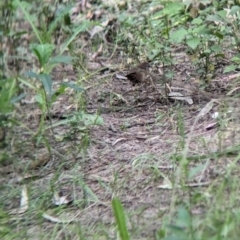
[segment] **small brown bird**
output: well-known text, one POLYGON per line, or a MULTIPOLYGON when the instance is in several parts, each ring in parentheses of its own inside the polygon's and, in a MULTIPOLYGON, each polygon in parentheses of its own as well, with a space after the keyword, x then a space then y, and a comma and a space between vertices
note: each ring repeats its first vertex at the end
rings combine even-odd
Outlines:
POLYGON ((128 74, 126 76, 132 83, 134 85, 139 84, 145 81, 148 74, 148 71, 150 66, 148 62, 144 62, 129 70, 128 74))

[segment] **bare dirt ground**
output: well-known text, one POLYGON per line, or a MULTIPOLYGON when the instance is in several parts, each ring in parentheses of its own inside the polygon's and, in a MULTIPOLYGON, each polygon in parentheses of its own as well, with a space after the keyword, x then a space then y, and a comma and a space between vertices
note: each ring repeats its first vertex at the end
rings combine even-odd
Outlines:
MULTIPOLYGON (((142 86, 135 88, 129 82, 116 79, 113 72, 113 76, 107 76, 102 83, 95 79, 89 81, 97 82, 95 86, 86 91, 87 104, 86 109, 90 114, 100 112, 103 119, 103 125, 88 128, 88 137, 79 131, 71 136, 71 126, 67 125, 53 128, 54 136, 51 132, 45 136, 51 140, 52 156, 47 153, 44 146, 42 150, 47 164, 29 172, 34 176, 38 176, 36 180, 31 183, 32 192, 31 201, 43 198, 46 212, 52 208, 50 195, 44 196, 48 191, 52 181, 57 191, 73 200, 72 204, 64 210, 64 218, 70 219, 74 218, 78 222, 91 228, 93 232, 99 232, 98 227, 103 226, 110 236, 114 239, 114 230, 113 226, 114 220, 111 207, 111 200, 113 196, 118 196, 121 200, 129 219, 129 226, 135 239, 143 239, 151 237, 162 225, 161 216, 169 211, 172 197, 172 190, 167 180, 174 182, 176 170, 179 162, 173 157, 182 150, 181 144, 191 135, 188 155, 202 155, 217 151, 219 147, 219 127, 214 127, 209 130, 205 128, 214 121, 208 113, 202 117, 195 127, 193 132, 190 131, 196 116, 208 101, 203 99, 191 105, 176 101, 167 103, 155 101, 153 95, 157 95, 154 89, 146 94, 146 88, 142 86), (87 194, 87 206, 83 209, 84 196, 83 183, 90 189, 87 194), (181 112, 184 125, 184 136, 179 129, 179 112, 181 112), (85 140, 87 143, 86 151, 79 150, 85 140), (68 136, 69 140, 62 136, 68 136)), ((201 163, 206 167, 198 175, 193 177, 189 183, 194 184, 191 188, 191 194, 195 192, 194 187, 198 188, 197 192, 202 191, 223 172, 223 166, 231 162, 231 159, 221 158, 209 161, 205 166, 206 159, 194 161, 190 164, 190 168, 201 163)), ((18 176, 24 174, 15 166, 20 165, 22 169, 38 150, 29 144, 29 135, 16 127, 14 135, 20 149, 15 155, 17 160, 12 167, 17 170, 18 176)), ((36 104, 32 103, 20 107, 20 117, 34 132, 39 123, 38 111, 36 104)), ((72 100, 76 97, 73 92, 61 97, 54 105, 55 111, 63 113, 75 111, 75 105, 72 100)), ((15 172, 3 176, 2 182, 10 183, 17 177, 15 172)), ((14 197, 16 201, 5 200, 9 209, 19 206, 18 198, 14 197)), ((204 205, 200 206, 196 205, 195 210, 196 214, 204 214, 204 205)), ((184 201, 184 193, 179 190, 177 202, 184 201)), ((54 227, 55 223, 44 223, 47 232, 54 227)), ((231 146, 232 144, 223 139, 222 146, 231 146)), ((60 119, 52 119, 52 125, 58 123, 60 119)), ((9 166, 5 166, 4 171, 9 170, 9 166)), ((95 78, 102 77, 98 74, 95 78)), ((50 215, 54 214, 51 209, 50 215)))

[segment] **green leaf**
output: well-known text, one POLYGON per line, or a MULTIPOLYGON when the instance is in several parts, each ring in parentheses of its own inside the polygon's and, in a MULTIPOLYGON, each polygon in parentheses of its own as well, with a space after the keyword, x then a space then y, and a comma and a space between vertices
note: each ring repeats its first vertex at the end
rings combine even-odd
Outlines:
MULTIPOLYGON (((157 12, 152 16, 153 21, 154 20, 155 20, 163 17, 164 15, 163 10, 161 10, 157 12)), ((159 19, 159 21, 160 21, 160 20, 159 19)), ((162 21, 161 20, 161 22, 162 22, 162 21)))
POLYGON ((178 13, 183 9, 184 9, 185 5, 183 3, 179 2, 169 2, 171 3, 167 3, 163 10, 163 13, 166 15, 172 16, 178 13))
POLYGON ((234 62, 238 64, 240 64, 240 57, 238 53, 237 55, 236 55, 230 59, 233 63, 234 62))
POLYGON ((221 40, 222 40, 224 36, 220 31, 216 31, 212 34, 221 40))
POLYGON ((240 9, 240 7, 235 5, 236 6, 232 6, 230 13, 232 15, 237 14, 235 13, 239 13, 240 9))
POLYGON ((84 89, 78 86, 78 85, 74 83, 62 82, 64 83, 60 83, 60 85, 68 87, 73 89, 77 91, 84 91, 84 89))
POLYGON ((223 19, 225 20, 227 16, 227 12, 228 14, 227 10, 221 10, 217 12, 218 16, 223 19))
POLYGON ((54 93, 53 95, 52 93, 52 96, 51 101, 54 102, 55 102, 58 97, 58 96, 62 95, 65 91, 65 89, 68 87, 64 86, 60 86, 54 93))
POLYGON ((45 74, 47 73, 38 74, 34 72, 30 71, 26 72, 25 74, 30 77, 35 78, 40 81, 41 81, 42 85, 43 83, 44 89, 48 94, 52 95, 52 80, 50 76, 51 75, 45 74))
POLYGON ((124 12, 119 13, 116 17, 118 18, 118 19, 120 23, 122 23, 126 21, 129 17, 129 15, 124 12))
MULTIPOLYGON (((225 19, 226 15, 223 19, 223 17, 219 15, 209 15, 208 17, 207 15, 206 21, 209 21, 217 23, 224 23, 227 21, 225 19)), ((226 11, 225 12, 226 14, 226 11)))
POLYGON ((27 94, 25 93, 20 94, 19 96, 12 98, 10 102, 13 103, 15 103, 22 99, 26 97, 27 94))
POLYGON ((201 34, 210 34, 211 32, 207 26, 206 25, 203 25, 193 28, 192 32, 194 33, 201 34))
POLYGON ((73 59, 77 59, 75 57, 67 56, 61 55, 63 56, 57 56, 50 59, 49 63, 52 64, 60 63, 71 64, 73 59))
POLYGON ((52 81, 51 77, 47 74, 39 74, 39 78, 43 85, 45 90, 48 94, 52 95, 52 81))
POLYGON ((10 82, 6 85, 8 85, 8 98, 10 101, 15 94, 16 94, 16 90, 17 82, 16 78, 13 78, 12 81, 7 81, 10 82))
POLYGON ((202 24, 203 20, 200 18, 196 18, 192 20, 191 24, 195 24, 198 25, 202 24))
POLYGON ((103 123, 103 118, 101 116, 94 114, 86 114, 85 112, 81 111, 80 111, 68 119, 69 124, 70 123, 74 123, 76 122, 80 123, 80 122, 84 124, 85 126, 98 125, 102 125, 103 123))
POLYGON ((10 101, 12 97, 12 94, 15 94, 15 91, 12 91, 12 93, 10 93, 10 89, 12 89, 14 90, 13 86, 15 86, 15 79, 9 79, 5 80, 1 79, 0 82, 0 112, 3 113, 7 113, 11 112, 13 108, 13 103, 12 105, 10 101))
POLYGON ((25 75, 29 77, 39 79, 39 75, 36 73, 31 71, 27 71, 26 73, 25 71, 25 75))
POLYGON ((190 229, 192 223, 192 219, 190 214, 188 210, 183 206, 180 206, 178 210, 178 214, 177 218, 178 226, 185 227, 189 229, 190 229))
MULTIPOLYGON (((183 227, 179 226, 175 224, 169 224, 165 226, 170 230, 171 233, 177 234, 179 238, 177 239, 182 239, 181 237, 185 236, 183 227)), ((163 238, 166 239, 168 238, 163 238)))
POLYGON ((186 29, 184 28, 182 28, 176 31, 171 33, 170 38, 172 42, 179 43, 184 39, 185 39, 185 38, 188 33, 186 29))
POLYGON ((124 210, 120 201, 118 198, 114 198, 112 201, 112 206, 115 218, 118 228, 120 236, 122 240, 128 240, 130 239, 129 236, 126 222, 124 210))
POLYGON ((68 87, 65 86, 61 86, 53 93, 57 96, 58 96, 64 93, 65 93, 65 89, 68 87))
POLYGON ((174 71, 167 70, 169 71, 166 71, 165 75, 167 79, 169 79, 173 77, 174 75, 174 71))
POLYGON ((151 20, 151 24, 153 28, 160 28, 158 27, 163 25, 163 23, 162 19, 156 19, 154 20, 155 19, 151 20))
POLYGON ((156 235, 157 239, 155 240, 162 239, 166 236, 166 231, 167 233, 166 229, 162 228, 163 229, 158 230, 156 234, 157 236, 156 235))
POLYGON ((184 240, 188 239, 187 236, 172 235, 170 236, 168 236, 162 239, 163 240, 184 240))
POLYGON ((42 67, 49 62, 49 60, 52 54, 54 49, 55 49, 55 46, 51 44, 32 44, 31 47, 32 50, 36 57, 37 57, 41 67, 42 67))
POLYGON ((214 52, 218 52, 216 53, 222 52, 222 48, 218 45, 216 44, 210 47, 210 49, 214 52))
POLYGON ((230 65, 226 67, 225 68, 223 72, 224 73, 226 73, 231 72, 236 70, 237 66, 235 65, 230 65))
POLYGON ((96 125, 102 125, 103 123, 103 118, 98 115, 92 114, 88 114, 84 113, 83 115, 81 112, 81 119, 84 123, 85 126, 96 125))
POLYGON ((45 103, 44 102, 42 95, 39 94, 35 96, 36 101, 41 104, 45 103))
POLYGON ((187 45, 193 49, 196 49, 201 40, 199 39, 201 38, 196 37, 192 37, 194 38, 189 39, 186 41, 187 45))

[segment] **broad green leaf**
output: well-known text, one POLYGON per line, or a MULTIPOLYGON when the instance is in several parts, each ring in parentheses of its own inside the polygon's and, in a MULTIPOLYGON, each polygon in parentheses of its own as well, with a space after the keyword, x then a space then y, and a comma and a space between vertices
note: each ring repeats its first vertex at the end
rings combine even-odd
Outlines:
POLYGON ((84 113, 81 118, 82 118, 81 120, 85 123, 83 124, 87 126, 94 125, 102 125, 103 123, 103 118, 97 115, 93 114, 88 114, 84 113))
POLYGON ((220 18, 225 19, 226 19, 228 12, 227 10, 220 10, 222 11, 218 11, 217 14, 218 14, 220 18))
POLYGON ((54 102, 55 102, 58 97, 58 96, 62 95, 65 91, 65 89, 68 87, 64 86, 60 86, 54 93, 53 95, 52 93, 52 96, 51 101, 54 102))
POLYGON ((157 19, 155 20, 151 20, 151 24, 153 28, 159 27, 159 26, 163 25, 163 20, 161 19, 157 19))
POLYGON ((235 71, 238 66, 234 65, 230 65, 226 67, 225 68, 223 72, 224 73, 226 73, 230 72, 235 71))
POLYGON ((51 77, 47 74, 39 74, 39 78, 43 85, 45 90, 48 94, 52 95, 52 81, 51 77))
POLYGON ((204 24, 204 25, 199 26, 192 29, 193 34, 194 33, 201 34, 210 34, 211 32, 208 27, 204 24))
POLYGON ((50 76, 51 75, 45 74, 47 73, 38 74, 34 72, 30 71, 26 72, 25 74, 30 77, 35 78, 40 81, 43 85, 46 92, 51 95, 52 93, 52 80, 50 76))
POLYGON ((202 24, 203 20, 200 18, 196 18, 192 20, 191 24, 195 24, 198 25, 202 24))
POLYGON ((214 31, 212 34, 221 40, 225 37, 224 36, 220 31, 214 31))
POLYGON ((235 56, 231 58, 231 61, 236 63, 239 64, 240 64, 240 57, 238 53, 236 56, 235 54, 235 56))
POLYGON ((166 5, 163 10, 164 14, 169 15, 174 15, 176 14, 183 9, 184 9, 185 5, 183 3, 179 2, 171 2, 167 4, 166 5))
POLYGON ((75 59, 75 58, 70 56, 66 56, 62 55, 63 56, 57 56, 50 59, 49 63, 52 64, 60 63, 71 64, 73 59, 75 59))
POLYGON ((240 12, 240 7, 235 5, 236 6, 232 6, 230 13, 232 15, 233 15, 240 12))
POLYGON ((231 232, 235 232, 236 230, 235 231, 236 227, 236 224, 234 220, 230 220, 232 221, 225 221, 225 222, 222 228, 221 229, 221 236, 225 237, 223 238, 225 239, 229 239, 229 234, 230 236, 231 232))
POLYGON ((161 17, 165 15, 172 16, 178 13, 183 9, 184 9, 185 5, 183 3, 179 2, 169 2, 171 3, 167 3, 163 10, 160 11, 154 14, 153 17, 155 19, 161 17))
POLYGON ((166 71, 165 75, 167 79, 169 79, 173 77, 174 75, 174 71, 167 70, 169 71, 166 71))
POLYGON ((185 240, 187 239, 186 236, 185 231, 184 233, 184 228, 175 224, 168 224, 167 226, 166 224, 167 230, 168 228, 173 235, 171 236, 173 237, 177 235, 178 238, 167 238, 169 237, 164 238, 164 240, 167 239, 185 240))
POLYGON ((96 125, 102 125, 103 123, 103 118, 101 116, 94 114, 86 114, 85 112, 81 111, 79 111, 79 112, 72 116, 67 120, 69 123, 80 122, 84 124, 85 126, 96 125))
POLYGON ((208 17, 207 15, 206 21, 208 21, 220 23, 224 23, 227 21, 223 20, 226 18, 224 16, 224 18, 218 15, 209 15, 208 17))
MULTIPOLYGON (((80 112, 79 115, 72 115, 68 117, 70 118, 59 121, 53 124, 51 127, 55 127, 57 126, 69 124, 76 123, 81 127, 85 127, 87 124, 88 126, 95 125, 102 125, 103 123, 103 119, 101 116, 94 114, 85 114, 84 112, 80 112), (90 120, 91 118, 91 122, 90 120)), ((49 126, 45 128, 47 129, 51 128, 49 126)), ((40 101, 40 98, 39 99, 40 101)))
POLYGON ((222 47, 221 49, 220 45, 216 45, 216 44, 210 47, 210 49, 214 52, 218 52, 216 53, 222 52, 222 47))
POLYGON ((18 96, 13 98, 12 98, 10 102, 13 103, 15 103, 22 99, 26 97, 27 94, 23 93, 18 96))
POLYGON ((129 15, 127 13, 123 12, 119 12, 119 13, 116 17, 118 18, 119 22, 123 23, 124 22, 129 18, 129 15))
POLYGON ((41 67, 48 63, 51 56, 55 47, 54 45, 50 44, 33 44, 32 43, 31 48, 33 52, 36 56, 37 57, 41 67))
POLYGON ((39 75, 36 73, 31 71, 27 71, 26 73, 25 71, 25 75, 29 77, 39 79, 39 75))
POLYGON ((185 38, 188 33, 186 29, 184 28, 182 28, 174 32, 172 32, 170 38, 172 42, 178 43, 182 42, 183 38, 184 40, 185 38))
POLYGON ((164 15, 163 10, 161 10, 157 12, 152 16, 153 21, 154 20, 156 20, 163 17, 164 15))
POLYGON ((42 95, 39 94, 35 96, 36 101, 41 104, 45 103, 44 102, 43 97, 42 99, 42 95))
POLYGON ((178 223, 185 227, 189 228, 191 226, 191 222, 192 222, 191 216, 189 212, 186 208, 182 206, 182 208, 181 206, 178 210, 178 223))
POLYGON ((200 38, 196 37, 192 37, 194 38, 189 39, 186 41, 187 45, 193 49, 196 49, 198 45, 200 42, 200 38))

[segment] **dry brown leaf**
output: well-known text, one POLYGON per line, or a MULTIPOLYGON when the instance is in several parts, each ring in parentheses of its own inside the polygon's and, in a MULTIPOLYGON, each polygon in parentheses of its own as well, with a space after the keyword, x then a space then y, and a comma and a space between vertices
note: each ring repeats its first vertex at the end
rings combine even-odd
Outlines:
POLYGON ((128 139, 125 138, 120 138, 116 140, 112 143, 112 146, 116 145, 118 142, 123 141, 128 139))
POLYGON ((45 213, 41 216, 44 216, 42 217, 52 222, 57 223, 69 223, 76 222, 76 220, 74 219, 68 220, 64 220, 57 217, 54 217, 46 213, 45 213))
POLYGON ((190 105, 194 104, 193 103, 192 97, 191 99, 189 96, 187 96, 185 97, 182 93, 178 92, 170 92, 168 96, 172 99, 181 100, 181 101, 185 101, 190 105))
POLYGON ((102 54, 103 46, 103 44, 101 44, 98 49, 97 52, 96 52, 93 54, 91 59, 94 60, 94 59, 102 54))
POLYGON ((118 79, 123 80, 127 80, 127 77, 123 75, 119 74, 115 74, 115 77, 118 79))
POLYGON ((69 197, 65 196, 59 196, 58 192, 55 191, 53 197, 52 202, 53 200, 53 204, 57 206, 70 204, 70 203, 73 201, 67 198, 69 197))
POLYGON ((203 107, 198 115, 198 118, 202 117, 208 113, 208 111, 209 113, 212 108, 213 108, 213 104, 214 102, 212 99, 211 101, 207 103, 204 107, 204 109, 203 107))
POLYGON ((28 195, 27 186, 25 185, 23 185, 22 193, 21 194, 20 207, 17 209, 12 209, 14 210, 10 211, 10 214, 21 214, 27 211, 27 210, 29 206, 29 202, 28 195))

